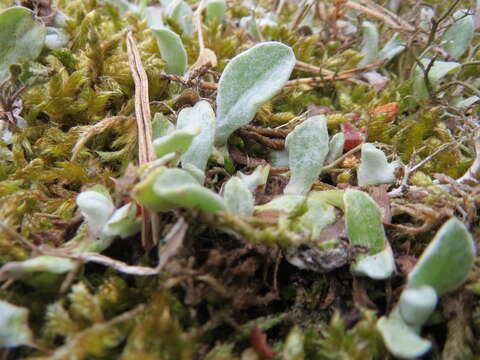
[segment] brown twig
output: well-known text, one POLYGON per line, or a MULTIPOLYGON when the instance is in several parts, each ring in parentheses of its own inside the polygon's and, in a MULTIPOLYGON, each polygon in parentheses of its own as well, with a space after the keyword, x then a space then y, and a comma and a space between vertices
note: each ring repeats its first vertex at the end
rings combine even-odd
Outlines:
MULTIPOLYGON (((138 132, 139 154, 139 164, 144 164, 153 161, 155 158, 152 140, 152 128, 150 108, 149 104, 148 81, 147 75, 141 61, 141 56, 131 31, 128 31, 126 38, 129 65, 135 85, 135 110, 138 132)), ((142 207, 143 218, 142 225, 142 244, 145 248, 149 248, 158 241, 158 221, 157 216, 148 212, 148 210, 142 207), (152 242, 148 238, 148 231, 151 222, 152 242)))

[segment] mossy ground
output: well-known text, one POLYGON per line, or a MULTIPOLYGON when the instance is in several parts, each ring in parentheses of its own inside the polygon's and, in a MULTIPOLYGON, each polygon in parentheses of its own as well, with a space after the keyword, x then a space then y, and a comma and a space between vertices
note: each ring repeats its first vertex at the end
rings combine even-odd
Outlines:
MULTIPOLYGON (((255 359, 250 336, 256 324, 267 335, 270 348, 280 355, 289 333, 297 324, 304 336, 305 359, 385 359, 390 358, 375 327, 377 317, 386 313, 396 301, 409 269, 442 223, 453 213, 470 226, 478 244, 480 233, 478 222, 479 186, 457 187, 450 194, 431 181, 435 178, 445 185, 465 173, 475 158, 472 121, 478 117, 478 106, 460 110, 447 104, 460 91, 452 86, 442 98, 431 97, 421 102, 412 95, 411 70, 424 47, 418 34, 408 34, 408 50, 380 69, 390 82, 380 91, 369 85, 339 81, 289 87, 261 108, 255 119, 256 128, 238 132, 230 140, 241 156, 232 156, 235 169, 248 171, 252 159, 264 159, 269 145, 248 133, 265 127, 281 125, 309 111, 326 112, 331 135, 339 131, 341 122, 352 121, 358 129, 365 127, 368 141, 377 143, 389 156, 401 158, 403 162, 420 161, 444 144, 452 145, 432 158, 409 181, 424 192, 411 191, 392 201, 393 225, 385 227, 395 253, 399 272, 387 282, 353 279, 346 267, 324 275, 298 270, 283 259, 278 246, 250 244, 248 239, 236 239, 217 229, 202 214, 182 213, 190 226, 183 247, 160 277, 127 276, 99 265, 83 264, 63 293, 59 289, 65 278, 12 283, 0 290, 0 298, 30 309, 30 323, 40 349, 23 348, 3 351, 4 359, 255 359), (398 113, 393 120, 373 112, 376 107, 393 102, 398 104, 398 113)), ((71 38, 66 49, 44 51, 36 66, 44 77, 22 93, 23 107, 21 114, 29 127, 15 129, 13 144, 0 143, 0 220, 37 244, 57 247, 76 236, 82 236, 75 199, 79 192, 95 184, 103 184, 114 194, 116 203, 127 201, 131 175, 138 159, 134 101, 134 85, 128 62, 125 38, 127 28, 133 31, 148 77, 152 113, 162 113, 174 122, 177 110, 202 98, 214 100, 216 92, 167 80, 155 39, 145 22, 130 14, 122 17, 115 6, 96 0, 58 0, 56 6, 70 18, 66 29, 71 38), (72 158, 75 144, 88 133, 88 140, 72 158)), ((320 32, 312 32, 308 25, 292 29, 298 6, 287 0, 280 14, 281 24, 262 29, 263 40, 280 40, 294 49, 297 60, 336 72, 352 69, 360 62, 361 35, 343 35, 333 30, 336 17, 342 18, 342 1, 322 2, 312 10, 321 11, 320 32)), ((465 287, 443 298, 431 324, 423 332, 434 344, 428 359, 479 359, 480 315, 480 268, 478 262, 465 287)), ((205 45, 218 56, 218 66, 202 78, 215 83, 228 60, 254 43, 247 31, 232 24, 251 11, 242 1, 228 1, 227 23, 212 22, 204 28, 205 45)), ((138 236, 116 242, 104 254, 131 264, 156 266, 156 251, 145 252, 138 236)), ((0 264, 27 259, 30 251, 3 232, 0 236, 0 264)), ((346 165, 326 174, 315 184, 316 188, 342 187, 354 183, 355 172, 346 165)), ((206 183, 218 190, 228 175, 220 165, 211 160, 206 183)), ((479 64, 474 63, 455 74, 455 79, 478 87, 479 64)), ((286 185, 283 177, 272 172, 262 197, 269 200, 286 185)), ((182 36, 191 64, 198 55, 198 38, 182 36)), ((168 233, 178 213, 161 214, 162 234, 168 233)), ((407 5, 401 6, 399 16, 415 25, 418 16, 407 5)), ((478 38, 461 62, 479 62, 478 38)), ((383 44, 395 32, 379 21, 383 44)), ((272 137, 281 143, 290 128, 286 125, 272 137)), ((447 9, 448 2, 428 1, 441 13, 447 9)), ((291 79, 313 76, 304 69, 296 69, 291 79)), ((260 1, 258 7, 273 9, 273 2, 260 1)), ((474 6, 465 0, 458 7, 474 6)), ((172 21, 168 25, 181 32, 172 21)), ((30 7, 36 1, 23 1, 30 7)))

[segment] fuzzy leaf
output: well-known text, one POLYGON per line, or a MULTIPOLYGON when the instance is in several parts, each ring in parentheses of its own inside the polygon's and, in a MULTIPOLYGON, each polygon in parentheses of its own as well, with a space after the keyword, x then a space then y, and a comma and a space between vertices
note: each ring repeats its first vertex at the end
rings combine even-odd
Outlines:
POLYGON ((217 98, 217 117, 216 144, 221 145, 226 143, 230 135, 241 126, 250 122, 259 108, 282 88, 290 76, 295 64, 295 56, 291 48, 279 42, 266 42, 255 45, 250 49, 234 57, 225 68, 219 82, 217 98))
POLYGON ((108 220, 115 210, 114 205, 111 200, 104 195, 94 190, 88 190, 79 194, 76 201, 78 206, 88 225, 91 232, 95 234, 99 232, 108 220))
POLYGON ((453 14, 454 22, 445 32, 442 38, 441 43, 443 44, 443 48, 448 52, 450 56, 457 58, 461 57, 469 47, 474 35, 474 16, 470 14, 468 9, 460 9, 453 14))
POLYGON ((358 260, 352 267, 352 272, 362 275, 368 276, 374 279, 384 279, 389 277, 395 269, 393 255, 390 247, 386 240, 381 218, 381 213, 379 207, 369 195, 359 190, 347 189, 344 194, 345 210, 345 219, 348 236, 351 243, 364 246, 368 248, 368 255, 358 256, 358 260))
POLYGON ((330 139, 329 145, 329 149, 328 154, 325 160, 325 164, 329 164, 334 161, 339 157, 342 155, 344 149, 345 137, 344 132, 340 132, 336 134, 330 139))
POLYGON ((255 192, 258 186, 266 184, 270 170, 270 166, 268 165, 264 166, 260 165, 255 168, 255 170, 250 174, 244 174, 240 172, 236 175, 246 184, 249 190, 253 193, 255 192))
POLYGON ((181 0, 175 0, 171 2, 166 11, 169 17, 173 19, 181 28, 185 35, 190 36, 193 34, 193 25, 192 18, 193 12, 189 6, 185 1, 181 0))
POLYGON ((378 185, 395 181, 395 176, 394 171, 399 166, 398 162, 388 163, 387 159, 384 153, 373 145, 369 143, 366 143, 361 145, 361 162, 357 170, 358 182, 359 186, 378 185))
POLYGON ((475 248, 472 236, 462 222, 455 218, 450 218, 439 230, 432 241, 423 253, 418 262, 409 274, 407 284, 408 288, 417 288, 425 285, 433 287, 439 295, 453 290, 463 284, 467 277, 474 263, 475 255, 475 248))
POLYGON ((154 29, 158 29, 162 28, 163 24, 162 15, 163 13, 161 7, 157 6, 147 6, 145 10, 144 15, 148 25, 153 31, 155 33, 154 29))
POLYGON ((405 322, 411 326, 423 326, 433 312, 437 304, 438 300, 437 294, 433 288, 429 286, 422 286, 417 288, 405 289, 401 295, 398 306, 400 313, 405 322))
POLYGON ((194 166, 203 172, 204 172, 211 153, 212 153, 215 133, 215 114, 210 104, 206 101, 200 101, 190 108, 185 108, 180 111, 177 121, 177 129, 181 130, 196 129, 201 129, 198 135, 194 137, 190 146, 186 152, 180 158, 182 166, 189 164, 194 166))
POLYGON ((285 194, 306 194, 320 174, 326 157, 328 152, 328 133, 326 123, 326 118, 322 115, 318 115, 307 119, 303 123, 299 125, 287 136, 285 145, 289 155, 289 165, 291 172, 290 180, 284 191, 285 194))
POLYGON ((383 317, 378 320, 377 327, 381 334, 388 349, 393 355, 403 359, 408 359, 420 357, 430 350, 431 346, 430 341, 422 339, 413 328, 407 325, 404 321, 396 308, 390 315, 389 317, 383 317))
POLYGON ((227 209, 236 214, 243 215, 252 215, 254 208, 254 199, 252 194, 248 187, 239 177, 233 177, 225 184, 223 196, 227 209))
POLYGON ((47 272, 53 274, 63 274, 74 269, 75 264, 71 259, 52 256, 43 255, 19 262, 11 262, 4 265, 0 271, 0 279, 16 279, 21 280, 31 276, 35 273, 47 272))
POLYGON ((367 21, 363 21, 362 26, 363 45, 361 53, 364 57, 357 66, 364 66, 374 62, 377 58, 378 52, 379 36, 377 28, 375 24, 371 22, 367 21))
POLYGON ((215 19, 217 19, 218 23, 222 23, 224 19, 226 10, 227 8, 225 0, 209 0, 206 5, 206 11, 205 22, 208 24, 215 19))
POLYGON ((176 168, 175 169, 157 168, 144 180, 135 186, 133 190, 133 194, 135 199, 150 209, 157 211, 166 211, 182 207, 189 208, 196 208, 208 212, 215 212, 225 209, 225 204, 220 196, 208 189, 200 185, 196 179, 191 174, 184 170, 176 168))
POLYGON ((182 76, 185 72, 187 68, 187 54, 179 35, 172 31, 166 28, 160 29, 152 29, 157 41, 157 43, 161 56, 166 61, 166 72, 172 74, 182 76))
POLYGON ((152 121, 152 133, 153 139, 155 139, 165 135, 167 135, 175 130, 175 126, 161 113, 155 113, 154 117, 152 121))
POLYGON ((283 355, 282 360, 303 360, 305 355, 304 350, 304 336, 302 330, 298 326, 294 326, 290 331, 285 342, 283 350, 283 355))
MULTIPOLYGON (((430 83, 434 89, 441 79, 445 77, 446 75, 459 69, 461 65, 456 62, 450 62, 435 60, 434 64, 433 64, 428 73, 428 76, 430 83)), ((424 74, 419 66, 415 66, 413 73, 413 86, 414 94, 421 99, 427 99, 429 95, 426 85, 425 86, 424 74)), ((431 60, 429 59, 422 59, 421 61, 424 67, 427 68, 431 60)))
POLYGON ((184 153, 188 150, 195 136, 200 132, 200 128, 184 130, 176 130, 153 141, 154 150, 157 157, 159 159, 166 155, 170 153, 177 153, 178 158, 184 153))
POLYGON ((46 30, 44 26, 34 20, 34 15, 29 9, 22 7, 10 7, 0 12, 0 83, 4 81, 8 78, 11 65, 17 64, 21 61, 33 61, 39 56, 44 44, 46 34, 46 30))
POLYGON ((30 345, 33 343, 32 338, 32 333, 28 325, 28 310, 25 308, 16 306, 4 301, 0 301, 0 348, 10 348, 25 345, 30 345))
POLYGON ((378 59, 381 60, 390 60, 405 49, 406 47, 402 43, 402 39, 400 35, 401 34, 395 33, 391 38, 380 51, 378 54, 378 59))
POLYGON ((118 236, 122 238, 126 238, 136 233, 140 230, 140 222, 137 218, 137 206, 133 201, 127 204, 116 210, 105 225, 102 230, 102 234, 115 237, 118 236))

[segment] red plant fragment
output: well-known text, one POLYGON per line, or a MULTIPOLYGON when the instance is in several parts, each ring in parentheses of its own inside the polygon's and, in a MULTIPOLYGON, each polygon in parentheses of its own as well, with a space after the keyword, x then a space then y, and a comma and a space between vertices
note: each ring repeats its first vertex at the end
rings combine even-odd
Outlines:
POLYGON ((345 122, 341 124, 342 133, 343 132, 345 137, 344 150, 345 152, 350 150, 361 144, 363 142, 363 138, 360 131, 355 128, 350 122, 345 122))
POLYGON ((268 345, 267 340, 266 334, 263 333, 257 324, 252 330, 250 336, 250 342, 252 347, 258 355, 262 356, 266 358, 271 359, 275 358, 275 354, 268 345))
POLYGON ((398 103, 394 102, 392 102, 379 106, 375 107, 371 113, 373 115, 381 113, 386 113, 387 115, 387 121, 390 122, 394 121, 399 112, 399 107, 398 103))

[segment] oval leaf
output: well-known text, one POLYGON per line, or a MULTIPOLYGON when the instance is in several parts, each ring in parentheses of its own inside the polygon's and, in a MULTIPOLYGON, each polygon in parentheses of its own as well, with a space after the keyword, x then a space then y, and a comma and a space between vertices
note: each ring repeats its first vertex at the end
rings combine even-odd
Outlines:
POLYGON ((395 169, 399 166, 398 162, 389 163, 384 153, 379 149, 375 148, 375 146, 369 143, 366 143, 361 145, 361 162, 357 171, 358 182, 359 186, 376 185, 390 183, 395 181, 395 169))
POLYGON ((290 180, 285 189, 285 194, 306 194, 320 174, 328 152, 328 133, 325 116, 320 115, 309 118, 295 128, 286 138, 286 147, 289 157, 289 165, 291 172, 290 180))
POLYGON ((254 200, 253 196, 248 187, 239 177, 233 177, 225 184, 223 196, 227 209, 234 213, 242 215, 252 215, 254 208, 254 200))
POLYGON ((433 287, 439 295, 449 291, 453 290, 463 284, 467 277, 474 263, 475 255, 475 248, 472 236, 462 222, 455 218, 451 218, 442 226, 424 252, 416 265, 409 274, 407 288, 417 288, 425 285, 433 287))
POLYGON ((414 289, 405 289, 402 293, 398 305, 400 313, 406 323, 412 326, 423 326, 433 312, 438 302, 438 297, 434 289, 429 286, 422 286, 414 289))
POLYGON ((200 101, 190 108, 185 108, 180 111, 177 121, 177 129, 201 129, 199 134, 194 137, 190 146, 186 152, 181 157, 182 166, 189 163, 202 171, 205 171, 206 166, 211 153, 212 153, 215 133, 215 114, 210 104, 206 101, 200 101))
POLYGON ((363 43, 364 43, 362 48, 361 53, 364 57, 363 58, 357 66, 364 66, 374 62, 377 58, 378 52, 379 36, 377 28, 375 24, 371 22, 367 21, 363 21, 362 26, 363 31, 362 33, 363 39, 363 43))
POLYGON ((104 195, 94 190, 89 190, 83 192, 78 195, 76 201, 78 206, 88 225, 91 232, 96 234, 103 227, 113 213, 115 208, 111 200, 104 195))
POLYGON ((179 35, 172 31, 166 28, 154 29, 152 31, 155 35, 157 43, 162 59, 164 59, 166 63, 166 72, 172 74, 182 76, 185 72, 187 68, 187 54, 179 35))
POLYGON ((219 22, 217 23, 222 23, 224 19, 226 10, 227 8, 225 0, 209 0, 206 5, 206 12, 205 21, 207 24, 214 20, 214 19, 219 22))
POLYGON ((241 126, 250 122, 253 118, 259 107, 280 91, 290 76, 295 64, 295 56, 291 48, 279 42, 265 42, 255 45, 250 49, 234 57, 226 67, 220 78, 217 99, 217 120, 216 143, 220 145, 225 144, 232 133, 241 126))
POLYGON ((454 22, 445 32, 442 38, 442 43, 444 48, 452 57, 457 58, 462 56, 469 47, 474 35, 474 16, 470 14, 468 9, 462 9, 457 11, 453 14, 454 22))
POLYGON ((46 34, 46 30, 44 26, 34 20, 33 14, 29 9, 22 7, 10 7, 0 12, 0 82, 5 81, 9 75, 9 69, 11 65, 16 64, 20 61, 33 61, 39 56, 44 44, 46 34))
POLYGON ((28 310, 25 308, 16 306, 4 301, 0 301, 0 347, 7 348, 15 347, 23 345, 32 345, 32 333, 28 325, 28 310))
POLYGON ((168 17, 172 18, 181 28, 185 35, 190 36, 193 34, 193 25, 192 18, 193 12, 186 2, 182 0, 175 0, 168 6, 167 11, 168 17))

